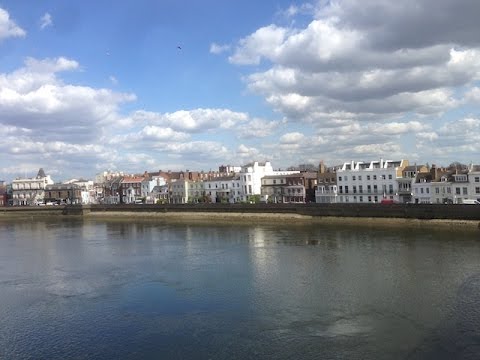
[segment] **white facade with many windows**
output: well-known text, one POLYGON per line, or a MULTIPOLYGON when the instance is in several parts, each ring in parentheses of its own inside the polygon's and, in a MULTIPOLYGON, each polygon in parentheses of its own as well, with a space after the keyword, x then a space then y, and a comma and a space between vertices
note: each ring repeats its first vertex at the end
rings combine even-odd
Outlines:
POLYGON ((240 193, 240 181, 238 176, 226 176, 224 177, 219 177, 213 178, 209 180, 204 181, 205 195, 209 197, 210 201, 214 203, 217 202, 227 202, 232 203, 240 201, 239 199, 240 193))
POLYGON ((397 179, 402 178, 402 169, 409 164, 407 160, 394 161, 381 159, 380 161, 362 162, 353 162, 344 163, 342 167, 338 169, 336 173, 337 181, 337 192, 338 190, 337 202, 342 203, 377 203, 384 199, 392 200, 399 203, 398 184, 397 179))
POLYGON ((43 203, 44 201, 45 192, 44 191, 47 185, 53 184, 54 182, 49 175, 45 175, 43 169, 39 169, 36 177, 32 178, 18 178, 12 181, 12 195, 13 205, 17 206, 22 205, 37 205, 43 203))
POLYGON ((277 175, 287 175, 292 174, 299 173, 299 171, 293 171, 273 170, 271 163, 267 161, 268 162, 262 163, 256 162, 243 166, 239 174, 240 186, 240 190, 241 194, 239 197, 239 201, 248 201, 252 196, 261 195, 261 189, 262 183, 261 181, 264 176, 277 175))

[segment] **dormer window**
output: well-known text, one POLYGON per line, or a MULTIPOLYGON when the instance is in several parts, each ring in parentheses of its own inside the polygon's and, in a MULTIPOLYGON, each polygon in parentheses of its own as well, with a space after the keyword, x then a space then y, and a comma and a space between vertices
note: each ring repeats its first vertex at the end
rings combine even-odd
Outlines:
POLYGON ((454 174, 454 178, 456 182, 467 182, 467 175, 460 175, 456 174, 455 176, 454 174))

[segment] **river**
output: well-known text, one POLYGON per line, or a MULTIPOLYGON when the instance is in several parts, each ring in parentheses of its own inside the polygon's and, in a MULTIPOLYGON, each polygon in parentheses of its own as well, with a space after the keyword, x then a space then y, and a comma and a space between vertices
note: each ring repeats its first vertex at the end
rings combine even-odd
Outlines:
POLYGON ((343 228, 288 224, 207 224, 185 225, 151 221, 113 221, 67 220, 53 218, 49 220, 0 222, 0 359, 405 359, 479 359, 480 349, 480 238, 478 233, 437 231, 427 229, 343 228))

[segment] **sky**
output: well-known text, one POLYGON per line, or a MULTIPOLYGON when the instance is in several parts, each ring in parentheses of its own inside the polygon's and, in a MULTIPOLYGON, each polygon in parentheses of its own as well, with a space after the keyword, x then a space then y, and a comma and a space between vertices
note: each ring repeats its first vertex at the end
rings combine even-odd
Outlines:
POLYGON ((107 170, 135 173, 163 170, 217 170, 220 165, 240 166, 253 161, 270 161, 275 169, 306 163, 334 165, 353 160, 406 159, 413 163, 448 165, 453 161, 480 164, 480 36, 480 0, 323 0, 310 2, 231 0, 127 0, 115 2, 108 0, 44 0, 0 0, 0 179, 10 181, 16 177, 35 176, 40 166, 55 180, 88 178, 107 170))

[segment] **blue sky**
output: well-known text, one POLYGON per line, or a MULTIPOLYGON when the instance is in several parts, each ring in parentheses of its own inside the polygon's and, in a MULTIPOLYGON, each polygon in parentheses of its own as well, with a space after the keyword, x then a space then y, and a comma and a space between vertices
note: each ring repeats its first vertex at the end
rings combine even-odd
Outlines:
POLYGON ((240 165, 255 160, 270 160, 276 168, 306 163, 335 165, 350 160, 407 159, 411 162, 446 165, 454 161, 479 163, 480 143, 476 138, 480 130, 479 106, 480 41, 476 35, 480 30, 474 15, 480 13, 480 3, 464 0, 408 0, 398 4, 387 0, 341 0, 305 2, 277 1, 146 1, 53 1, 2 0, 0 4, 0 119, 5 135, 0 141, 1 161, 0 178, 8 181, 17 176, 34 175, 40 166, 56 180, 74 177, 88 177, 107 169, 134 172, 189 169, 202 170, 217 169, 220 164, 240 165))

